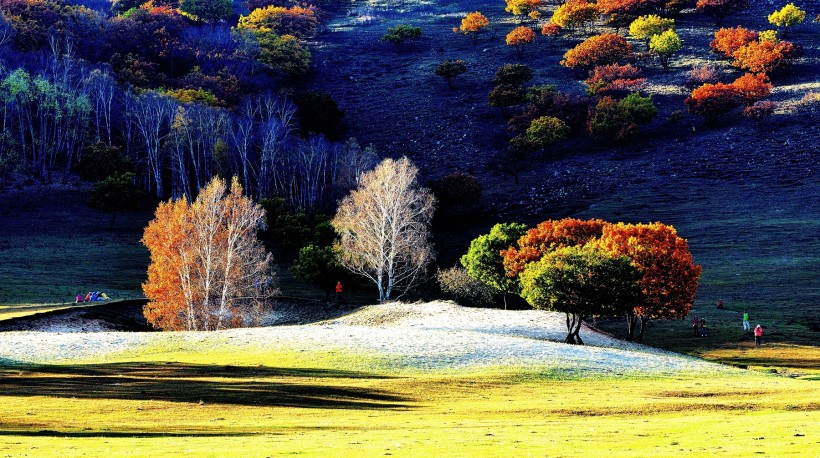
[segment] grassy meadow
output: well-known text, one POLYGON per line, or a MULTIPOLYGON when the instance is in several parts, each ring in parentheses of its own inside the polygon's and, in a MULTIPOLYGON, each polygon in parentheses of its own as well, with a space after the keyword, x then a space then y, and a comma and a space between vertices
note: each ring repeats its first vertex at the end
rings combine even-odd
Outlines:
POLYGON ((688 456, 701 455, 750 456, 754 455, 811 456, 820 453, 818 388, 816 382, 753 372, 725 372, 721 375, 678 374, 662 376, 580 377, 532 368, 512 369, 490 368, 442 372, 416 372, 392 369, 390 361, 342 351, 297 351, 287 348, 260 348, 253 350, 221 341, 219 336, 203 337, 194 350, 171 333, 136 351, 58 365, 18 365, 7 363, 0 368, 1 456, 149 456, 192 453, 203 456, 272 456, 295 455, 322 456, 688 456))

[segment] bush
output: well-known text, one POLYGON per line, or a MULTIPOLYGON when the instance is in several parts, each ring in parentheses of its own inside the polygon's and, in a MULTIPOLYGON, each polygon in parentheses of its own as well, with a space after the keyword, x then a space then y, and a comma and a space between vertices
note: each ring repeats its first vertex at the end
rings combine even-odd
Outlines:
POLYGON ((765 74, 758 74, 756 75, 747 73, 735 80, 732 84, 739 93, 743 96, 745 104, 749 106, 769 96, 773 87, 768 78, 765 74))
POLYGON ((734 60, 731 64, 738 68, 754 73, 770 73, 778 69, 799 54, 796 47, 793 43, 784 41, 775 43, 768 41, 754 41, 740 48, 733 53, 734 60))
POLYGON ((713 18, 715 22, 719 27, 722 24, 725 17, 734 12, 749 6, 749 0, 698 0, 696 7, 698 11, 713 18))
POLYGON ((775 11, 768 16, 768 21, 773 25, 784 28, 784 37, 787 36, 788 28, 801 23, 805 20, 806 12, 797 7, 793 3, 789 3, 781 9, 775 11))
POLYGON ((421 38, 423 32, 421 28, 408 25, 398 25, 393 27, 388 28, 386 33, 382 38, 383 41, 389 42, 401 47, 406 42, 414 42, 421 38))
POLYGON ((291 35, 298 38, 308 38, 315 35, 318 27, 318 20, 313 9, 296 6, 289 8, 271 5, 264 8, 255 9, 247 16, 240 16, 236 29, 246 29, 261 32, 273 33, 277 35, 291 35))
POLYGON ((724 57, 731 58, 735 52, 742 47, 757 40, 759 36, 757 32, 739 26, 735 28, 722 28, 715 32, 715 38, 710 42, 710 47, 714 53, 723 55, 724 57))
POLYGON ((631 15, 633 16, 652 9, 656 8, 661 5, 661 0, 598 0, 597 4, 600 12, 604 14, 613 15, 631 15))
POLYGON ((457 208, 466 209, 470 209, 476 206, 480 201, 483 190, 483 186, 480 180, 474 176, 464 172, 456 171, 436 180, 430 182, 430 189, 437 198, 439 206, 438 210, 451 210, 457 208))
POLYGON ((446 60, 437 66, 435 70, 436 75, 446 79, 448 87, 452 88, 452 82, 453 78, 466 72, 467 68, 466 62, 462 60, 446 60))
POLYGON ((493 83, 497 85, 522 85, 533 78, 533 72, 532 68, 524 64, 505 64, 497 70, 493 80, 493 83))
POLYGON ((509 46, 514 47, 518 56, 522 56, 525 46, 532 43, 535 38, 535 33, 531 28, 523 26, 519 26, 506 35, 506 44, 509 46))
POLYGON ((718 82, 719 78, 719 74, 718 69, 713 65, 707 64, 705 65, 700 65, 692 68, 687 74, 686 85, 692 87, 692 88, 700 86, 704 84, 712 84, 718 82))
POLYGON ((607 65, 619 63, 625 63, 632 58, 632 47, 623 37, 610 33, 594 36, 589 38, 564 54, 561 65, 572 69, 589 70, 597 66, 607 65))
POLYGON ((466 302, 467 305, 484 306, 492 305, 493 300, 494 290, 480 281, 470 276, 464 268, 460 267, 454 267, 437 271, 436 278, 443 293, 453 296, 456 300, 466 302))
POLYGON ((694 90, 691 95, 684 102, 691 113, 705 118, 706 123, 710 125, 715 123, 719 117, 739 107, 743 104, 743 97, 733 84, 715 83, 717 84, 705 84, 694 90))
POLYGON ((590 73, 590 77, 584 82, 588 87, 587 92, 591 95, 608 95, 612 96, 623 95, 643 89, 646 83, 646 78, 642 78, 640 69, 629 64, 623 65, 614 64, 595 67, 590 73))
POLYGON ((648 122, 657 114, 657 110, 650 97, 641 97, 634 93, 619 102, 608 96, 601 98, 591 115, 589 122, 589 133, 597 138, 611 141, 617 144, 624 144, 635 138, 639 132, 639 126, 648 122))
POLYGON ((501 110, 504 117, 508 116, 508 107, 520 104, 526 100, 526 89, 520 85, 502 84, 495 87, 490 93, 488 97, 490 106, 499 107, 501 110))
POLYGON ((262 32, 257 34, 260 47, 259 62, 267 65, 274 69, 289 75, 304 75, 309 71, 310 67, 311 54, 307 48, 302 46, 294 36, 290 35, 286 35, 278 36, 272 33, 266 33, 262 32))
POLYGON ((648 48, 651 38, 664 32, 670 30, 674 31, 676 22, 672 19, 663 18, 654 14, 637 17, 629 26, 629 35, 635 39, 645 41, 648 48))
POLYGON ((777 106, 776 102, 768 101, 759 101, 750 106, 747 106, 742 113, 745 117, 758 121, 765 119, 773 114, 777 106))
POLYGON ((584 130, 590 105, 593 103, 589 98, 573 96, 556 91, 554 86, 546 85, 530 88, 527 95, 528 105, 525 112, 509 120, 510 129, 514 131, 524 131, 530 126, 533 120, 543 116, 551 116, 562 120, 570 127, 571 131, 578 133, 584 130))
POLYGON ((668 30, 658 35, 654 35, 650 40, 649 47, 650 51, 657 55, 660 62, 664 70, 668 70, 672 55, 681 49, 682 43, 677 33, 673 30, 668 30))
POLYGON ((596 4, 588 2, 587 0, 569 0, 554 11, 549 23, 569 30, 574 30, 579 27, 584 27, 597 20, 599 13, 596 4))
POLYGON ((527 140, 535 147, 545 148, 566 139, 571 131, 565 122, 555 117, 544 116, 533 120, 530 126, 526 131, 527 140))

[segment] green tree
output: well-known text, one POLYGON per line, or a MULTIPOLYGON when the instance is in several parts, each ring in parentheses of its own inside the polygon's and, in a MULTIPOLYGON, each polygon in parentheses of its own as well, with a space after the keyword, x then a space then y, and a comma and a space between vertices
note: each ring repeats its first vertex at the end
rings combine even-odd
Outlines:
POLYGON ((789 3, 781 9, 775 11, 768 16, 768 21, 772 24, 779 27, 783 27, 784 29, 783 38, 787 36, 789 27, 802 23, 805 20, 806 12, 797 7, 793 3, 789 3))
POLYGON ((179 7, 180 11, 201 21, 209 23, 230 17, 233 13, 233 4, 231 0, 180 0, 179 7))
POLYGON ((526 132, 527 138, 531 144, 537 147, 544 148, 566 139, 569 134, 570 130, 565 122, 555 117, 544 116, 533 120, 526 132))
POLYGON ((507 294, 516 292, 518 287, 516 279, 507 276, 503 263, 501 251, 505 250, 516 243, 518 239, 526 233, 527 229, 526 225, 517 223, 500 223, 492 227, 489 233, 478 237, 472 241, 466 254, 461 257, 460 262, 466 269, 469 275, 496 290, 502 294, 505 310, 507 306, 507 294))
POLYGON ((636 304, 641 294, 639 283, 642 276, 626 256, 612 257, 602 250, 587 245, 582 247, 575 246, 560 248, 547 254, 538 261, 530 263, 519 276, 521 285, 521 294, 534 308, 566 313, 567 332, 566 343, 575 344, 584 344, 579 334, 582 321, 590 315, 622 315, 636 304))
POLYGON ((256 34, 260 47, 260 54, 258 60, 262 63, 282 72, 291 75, 303 75, 308 72, 310 65, 311 55, 309 50, 301 45, 295 37, 291 35, 286 35, 278 36, 272 33, 266 32, 260 32, 256 34))
POLYGON ((682 43, 677 33, 673 30, 667 30, 658 35, 651 36, 649 47, 650 51, 657 55, 664 70, 668 70, 672 55, 681 49, 682 43))
POLYGON ((414 42, 421 38, 423 32, 421 28, 403 24, 402 24, 388 28, 386 34, 381 38, 384 41, 392 43, 399 47, 400 47, 406 42, 414 42))
POLYGON ((631 23, 629 27, 629 32, 630 36, 636 39, 645 41, 647 47, 649 47, 651 38, 664 32, 675 29, 674 20, 665 18, 652 14, 653 15, 640 16, 631 23))
POLYGON ((294 277, 317 285, 324 289, 326 300, 329 295, 336 282, 340 280, 343 274, 343 270, 337 260, 336 253, 333 247, 329 246, 322 247, 311 243, 301 248, 297 258, 294 263, 288 270, 294 277))
POLYGON ((446 79, 449 88, 453 87, 452 81, 455 77, 464 73, 467 71, 467 66, 465 61, 461 60, 445 60, 435 68, 436 75, 446 79))
POLYGON ((531 67, 525 64, 506 64, 498 68, 494 77, 493 83, 496 85, 514 85, 519 86, 529 81, 533 78, 533 71, 531 67))
POLYGON ((138 210, 139 204, 139 198, 140 194, 133 185, 135 173, 127 172, 117 175, 110 176, 95 184, 89 199, 89 205, 104 212, 112 214, 110 229, 114 228, 117 212, 138 210))

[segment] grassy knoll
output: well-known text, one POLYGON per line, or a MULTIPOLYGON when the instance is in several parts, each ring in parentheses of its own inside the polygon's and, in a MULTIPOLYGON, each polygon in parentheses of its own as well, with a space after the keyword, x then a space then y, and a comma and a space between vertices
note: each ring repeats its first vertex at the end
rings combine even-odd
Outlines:
POLYGON ((237 353, 234 348, 205 337, 198 352, 170 336, 135 352, 67 365, 18 366, 8 362, 0 366, 0 454, 41 456, 92 455, 121 456, 193 453, 208 456, 257 456, 290 455, 335 456, 347 455, 450 456, 650 456, 686 456, 709 453, 745 457, 758 453, 785 456, 812 456, 820 453, 820 440, 815 427, 820 420, 817 383, 750 372, 703 377, 693 373, 662 377, 580 378, 536 370, 475 369, 457 373, 410 373, 391 370, 389 362, 342 352, 308 352, 284 348, 261 348, 237 353))

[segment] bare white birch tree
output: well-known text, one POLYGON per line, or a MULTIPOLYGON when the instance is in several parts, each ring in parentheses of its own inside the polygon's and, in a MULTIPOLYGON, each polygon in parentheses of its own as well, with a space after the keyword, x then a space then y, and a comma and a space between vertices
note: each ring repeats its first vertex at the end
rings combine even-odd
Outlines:
POLYGON ((379 301, 383 303, 391 299, 394 290, 400 292, 396 299, 400 297, 425 275, 427 266, 435 258, 430 235, 430 225, 435 206, 435 199, 428 189, 420 187, 417 181, 418 170, 405 156, 400 160, 385 159, 373 171, 362 174, 360 186, 341 201, 336 214, 331 223, 340 235, 341 264, 349 270, 374 282, 379 290, 379 301))

